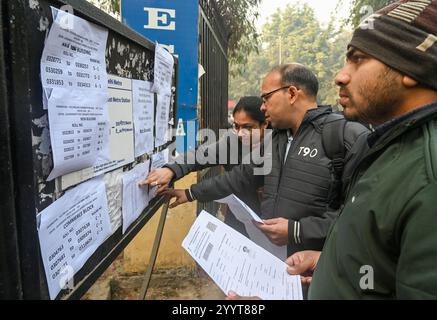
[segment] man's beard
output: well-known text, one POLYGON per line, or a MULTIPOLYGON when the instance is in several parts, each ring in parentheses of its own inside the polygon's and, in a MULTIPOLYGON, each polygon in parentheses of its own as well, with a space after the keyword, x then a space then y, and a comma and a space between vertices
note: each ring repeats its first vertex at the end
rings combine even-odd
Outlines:
POLYGON ((356 114, 353 114, 350 120, 358 121, 365 124, 379 125, 390 120, 395 116, 399 103, 402 88, 398 81, 399 73, 387 67, 383 72, 379 73, 377 77, 366 82, 358 88, 358 94, 362 97, 363 101, 362 105, 358 106, 354 101, 347 88, 341 89, 350 97, 352 105, 355 105, 356 114))

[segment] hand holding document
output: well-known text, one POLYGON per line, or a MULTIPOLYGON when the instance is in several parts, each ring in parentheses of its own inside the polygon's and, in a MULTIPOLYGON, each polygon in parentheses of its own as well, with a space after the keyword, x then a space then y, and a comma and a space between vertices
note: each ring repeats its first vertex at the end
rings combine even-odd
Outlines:
POLYGON ((232 290, 241 296, 257 296, 263 299, 278 300, 302 300, 302 291, 300 277, 289 275, 286 271, 286 264, 267 251, 205 211, 202 211, 190 230, 182 245, 199 265, 205 270, 225 294, 232 290))
POLYGON ((217 202, 227 204, 234 215, 240 221, 245 225, 246 231, 252 241, 274 255, 282 261, 286 259, 287 250, 287 246, 278 246, 272 243, 264 233, 254 226, 253 221, 264 224, 263 220, 246 204, 233 194, 225 198, 215 201, 217 202))

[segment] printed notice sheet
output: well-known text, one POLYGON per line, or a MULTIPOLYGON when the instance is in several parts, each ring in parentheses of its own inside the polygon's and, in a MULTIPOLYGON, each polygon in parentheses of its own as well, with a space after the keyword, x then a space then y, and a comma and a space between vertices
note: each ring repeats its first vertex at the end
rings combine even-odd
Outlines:
POLYGON ((71 281, 74 274, 84 265, 87 260, 111 233, 111 227, 108 212, 106 192, 103 177, 99 177, 82 184, 75 188, 68 191, 61 197, 40 213, 38 217, 40 221, 38 230, 41 252, 49 290, 50 298, 54 299, 67 282, 71 281))
POLYGON ((52 149, 54 166, 48 178, 49 181, 64 174, 76 171, 94 165, 98 159, 108 159, 108 141, 109 137, 108 132, 108 118, 106 102, 107 98, 106 93, 102 92, 91 95, 85 94, 78 90, 58 89, 53 91, 50 99, 48 102, 48 111, 50 126, 50 137, 52 149))
POLYGON ((70 90, 82 90, 90 94, 91 91, 100 90, 106 90, 107 86, 107 79, 105 55, 105 51, 108 34, 108 30, 61 10, 52 7, 53 21, 49 34, 46 40, 41 61, 41 78, 45 96, 44 101, 50 100, 51 94, 54 88, 64 88, 70 90))
POLYGON ((96 163, 91 167, 62 176, 61 182, 61 188, 64 189, 88 179, 116 169, 134 161, 134 135, 132 107, 132 83, 131 79, 124 78, 113 75, 108 75, 108 93, 109 97, 107 102, 108 116, 109 120, 108 131, 108 157, 105 158, 101 156, 97 159, 96 163))
POLYGON ((287 273, 285 263, 270 253, 205 211, 202 211, 190 230, 182 245, 194 259, 208 274, 226 295, 231 290, 242 296, 257 296, 266 300, 302 300, 301 276, 292 276, 287 273))
POLYGON ((133 110, 135 134, 135 157, 138 157, 144 154, 152 152, 154 147, 154 138, 153 134, 154 120, 154 93, 151 91, 152 83, 150 82, 138 80, 133 80, 133 110))
POLYGON ((108 110, 110 122, 110 126, 109 147, 110 157, 109 161, 101 161, 94 169, 97 175, 103 173, 116 169, 134 161, 134 133, 132 107, 132 81, 130 79, 109 75, 108 80, 108 85, 109 89, 108 110))
POLYGON ((106 160, 108 156, 108 144, 107 81, 105 51, 108 34, 107 30, 66 12, 52 8, 53 18, 53 23, 46 41, 41 60, 41 79, 44 93, 43 102, 49 110, 49 121, 54 167, 48 178, 50 180, 68 173, 92 166, 100 159, 106 160))
POLYGON ((174 63, 174 59, 172 55, 160 45, 161 44, 156 43, 155 51, 154 72, 154 78, 153 91, 160 94, 165 94, 170 95, 171 93, 172 79, 174 63))
POLYGON ((147 206, 149 202, 149 197, 148 188, 143 188, 139 187, 138 183, 146 178, 148 174, 149 170, 150 161, 139 164, 133 169, 130 171, 125 173, 123 177, 123 203, 122 207, 123 219, 123 225, 122 230, 123 234, 134 221, 140 216, 143 211, 147 206))
POLYGON ((156 120, 155 119, 156 132, 155 143, 155 147, 163 146, 169 139, 169 132, 168 134, 169 126, 170 100, 172 98, 168 95, 162 95, 158 94, 157 97, 156 120))
MULTIPOLYGON (((164 165, 168 163, 169 159, 169 149, 164 149, 162 151, 152 155, 151 170, 149 171, 153 171, 155 169, 163 167, 164 165)), ((153 199, 156 195, 156 191, 159 187, 151 187, 149 193, 149 199, 153 199)))
POLYGON ((227 197, 216 201, 216 202, 223 203, 227 204, 232 212, 238 220, 242 222, 245 226, 246 231, 252 241, 274 255, 282 261, 284 261, 287 257, 287 246, 278 246, 272 243, 264 233, 260 230, 253 224, 253 220, 259 223, 264 223, 262 219, 246 204, 233 194, 227 197))

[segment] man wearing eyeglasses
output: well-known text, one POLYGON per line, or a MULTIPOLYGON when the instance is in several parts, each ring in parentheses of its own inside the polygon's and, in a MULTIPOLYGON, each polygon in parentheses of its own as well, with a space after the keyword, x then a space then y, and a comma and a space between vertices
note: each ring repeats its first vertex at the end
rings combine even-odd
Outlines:
POLYGON ((368 129, 358 123, 346 121, 342 115, 334 113, 331 107, 317 105, 318 82, 314 74, 301 64, 287 64, 274 68, 264 79, 262 85, 262 93, 263 104, 261 109, 275 130, 273 138, 273 170, 264 180, 264 197, 261 207, 262 214, 265 224, 257 224, 258 228, 266 234, 272 242, 278 245, 287 245, 289 254, 308 248, 322 248, 329 228, 341 203, 341 181, 347 179, 347 174, 353 167, 353 156, 360 151, 353 148, 357 139, 367 135, 368 129))
POLYGON ((262 85, 262 96, 263 102, 261 109, 274 129, 272 136, 272 170, 261 177, 254 175, 254 165, 241 165, 226 174, 192 185, 188 193, 194 197, 187 199, 184 190, 169 191, 168 194, 177 198, 175 205, 195 199, 203 202, 219 199, 242 190, 265 187, 261 207, 261 216, 266 224, 257 224, 258 228, 265 233, 274 244, 287 246, 288 255, 303 250, 321 250, 330 226, 342 201, 342 179, 347 180, 347 175, 342 172, 350 172, 354 166, 352 160, 359 150, 354 149, 355 143, 359 138, 367 136, 369 130, 359 123, 346 121, 342 115, 334 113, 330 107, 317 105, 318 80, 310 70, 299 64, 286 64, 274 68, 265 78, 262 85))

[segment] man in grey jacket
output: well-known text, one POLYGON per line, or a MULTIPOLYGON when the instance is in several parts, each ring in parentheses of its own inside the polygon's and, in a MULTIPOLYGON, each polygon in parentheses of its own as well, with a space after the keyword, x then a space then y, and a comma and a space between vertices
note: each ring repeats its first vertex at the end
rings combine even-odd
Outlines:
POLYGON ((318 80, 312 72, 300 64, 286 64, 274 68, 264 79, 262 86, 262 93, 263 104, 261 108, 274 130, 272 137, 272 153, 263 157, 271 156, 272 170, 264 176, 258 176, 254 174, 255 165, 240 165, 224 175, 193 185, 189 190, 180 190, 168 191, 169 195, 178 197, 173 206, 190 200, 209 201, 219 199, 242 190, 249 190, 263 186, 264 190, 261 205, 261 217, 266 221, 264 225, 258 225, 259 229, 265 233, 274 244, 288 246, 288 254, 304 250, 320 250, 323 246, 329 226, 336 217, 336 212, 341 202, 341 173, 354 164, 350 160, 358 150, 353 149, 356 141, 367 135, 368 129, 358 123, 346 121, 342 115, 334 113, 331 108, 317 105, 318 80), (338 156, 338 149, 342 149, 344 156, 338 156))

